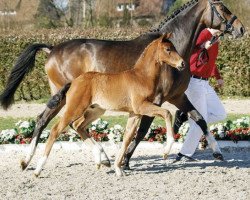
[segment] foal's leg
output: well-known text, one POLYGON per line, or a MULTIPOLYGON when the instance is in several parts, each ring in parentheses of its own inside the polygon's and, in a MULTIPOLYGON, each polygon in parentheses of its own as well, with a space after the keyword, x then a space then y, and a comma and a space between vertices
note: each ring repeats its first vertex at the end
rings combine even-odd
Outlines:
POLYGON ((91 148, 93 153, 95 162, 98 169, 99 169, 101 165, 103 165, 109 167, 111 166, 110 162, 102 146, 91 137, 89 135, 86 130, 86 126, 95 120, 99 117, 104 114, 105 111, 99 107, 95 106, 90 106, 90 108, 88 108, 84 114, 84 116, 80 118, 73 123, 73 127, 80 135, 83 141, 87 143, 91 148))
POLYGON ((135 150, 139 143, 143 140, 147 133, 149 128, 152 123, 154 119, 154 117, 150 117, 145 115, 143 115, 141 119, 140 125, 139 126, 139 130, 138 128, 137 133, 135 139, 130 143, 126 153, 124 157, 124 169, 126 170, 130 170, 129 163, 130 159, 132 156, 135 150))
POLYGON ((86 109, 88 108, 90 102, 90 98, 91 98, 88 91, 83 87, 81 88, 83 89, 76 94, 75 95, 75 91, 79 88, 77 84, 75 84, 75 85, 69 93, 67 99, 66 109, 64 114, 63 116, 58 123, 53 126, 51 133, 47 141, 45 151, 43 157, 39 160, 36 168, 34 173, 37 177, 39 175, 41 171, 43 166, 44 166, 50 152, 54 143, 58 137, 59 135, 70 123, 75 121, 81 117, 86 109))
POLYGON ((36 176, 39 176, 43 167, 45 164, 51 150, 54 143, 60 134, 69 124, 71 120, 71 117, 67 115, 64 115, 64 116, 58 123, 54 125, 51 131, 51 133, 47 141, 44 154, 42 158, 38 161, 37 166, 34 172, 35 177, 36 176))
POLYGON ((120 177, 121 176, 125 175, 125 174, 121 167, 122 165, 123 158, 128 146, 132 140, 135 134, 136 128, 139 122, 140 118, 138 115, 130 114, 130 115, 127 122, 125 133, 123 139, 122 147, 121 148, 117 157, 116 158, 114 165, 115 169, 116 175, 120 177))
MULTIPOLYGON (((134 141, 131 142, 124 157, 124 168, 125 170, 129 170, 130 169, 129 165, 129 161, 133 154, 135 150, 139 143, 143 140, 147 133, 149 128, 152 123, 154 119, 154 117, 150 117, 145 115, 143 115, 141 119, 139 127, 134 141)), ((162 95, 160 92, 155 98, 155 99, 153 103, 158 106, 161 106, 162 102, 162 95)))
POLYGON ((173 129, 171 123, 172 125, 172 117, 171 113, 167 110, 162 108, 155 105, 150 102, 144 102, 143 104, 138 107, 138 110, 139 114, 143 115, 154 116, 159 116, 163 118, 165 120, 167 132, 167 142, 166 146, 164 150, 163 158, 166 159, 171 149, 174 142, 173 129))
POLYGON ((31 143, 29 146, 29 150, 25 158, 26 159, 21 159, 20 163, 22 170, 26 169, 30 162, 32 158, 35 153, 36 148, 41 135, 43 130, 48 124, 57 114, 65 104, 65 95, 69 88, 70 84, 66 84, 58 93, 51 98, 46 106, 45 110, 38 116, 36 125, 32 138, 31 143))

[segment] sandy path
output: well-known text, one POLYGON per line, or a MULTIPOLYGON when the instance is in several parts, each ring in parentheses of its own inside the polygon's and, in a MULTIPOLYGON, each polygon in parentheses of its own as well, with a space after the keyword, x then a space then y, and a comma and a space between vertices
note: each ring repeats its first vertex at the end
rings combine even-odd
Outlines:
MULTIPOLYGON (((94 168, 94 164, 90 153, 85 151, 77 151, 53 150, 40 178, 33 178, 32 171, 39 156, 41 156, 41 151, 37 152, 30 166, 27 171, 21 172, 18 165, 19 159, 25 154, 22 152, 8 152, 0 153, 0 199, 34 199, 38 200, 43 199, 116 199, 134 199, 138 200, 145 199, 188 199, 211 200, 215 199, 226 200, 245 200, 249 199, 250 193, 250 162, 249 149, 233 151, 223 151, 225 157, 227 161, 223 162, 217 162, 212 159, 210 150, 196 152, 195 158, 200 161, 192 162, 186 162, 171 164, 174 155, 171 155, 169 160, 163 161, 160 155, 163 150, 158 148, 145 150, 141 148, 136 151, 134 157, 131 162, 132 171, 124 178, 116 178, 113 167, 109 168, 103 168, 98 171, 94 168)), ((108 155, 110 155, 115 151, 106 148, 108 155)))
MULTIPOLYGON (((20 104, 15 104, 7 111, 4 110, 0 108, 0 117, 35 117, 42 112, 45 107, 45 104, 37 104, 29 103, 31 104, 23 103, 18 103, 20 104)), ((247 114, 250 115, 250 99, 247 99, 243 100, 224 100, 222 101, 227 113, 243 114, 247 114)), ((175 112, 176 108, 176 107, 168 103, 163 103, 163 107, 167 108, 173 113, 175 112)), ((105 115, 118 115, 125 114, 127 113, 117 112, 106 112, 105 115)), ((64 112, 60 112, 61 115, 64 112)))

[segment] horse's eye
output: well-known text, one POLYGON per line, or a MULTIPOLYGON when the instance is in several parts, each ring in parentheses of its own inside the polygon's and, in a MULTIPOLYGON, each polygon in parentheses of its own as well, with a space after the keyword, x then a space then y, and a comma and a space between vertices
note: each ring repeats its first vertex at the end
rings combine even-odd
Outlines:
POLYGON ((224 10, 225 7, 222 5, 219 6, 219 7, 221 11, 225 11, 224 10))
POLYGON ((171 50, 170 46, 169 48, 168 46, 166 49, 167 52, 170 52, 171 50))

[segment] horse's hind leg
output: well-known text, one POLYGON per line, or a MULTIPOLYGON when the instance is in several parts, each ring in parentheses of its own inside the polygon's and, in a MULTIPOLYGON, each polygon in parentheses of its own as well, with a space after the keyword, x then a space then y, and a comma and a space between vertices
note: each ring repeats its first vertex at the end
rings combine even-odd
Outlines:
POLYGON ((37 177, 39 175, 41 171, 43 166, 44 166, 50 152, 54 143, 58 137, 59 135, 65 128, 67 126, 72 122, 81 117, 86 109, 88 108, 90 100, 90 96, 88 91, 87 93, 85 88, 81 88, 84 90, 79 91, 79 86, 76 82, 75 85, 71 87, 71 89, 68 94, 67 99, 66 109, 64 114, 63 116, 58 123, 53 126, 51 133, 47 141, 45 151, 42 158, 39 160, 36 169, 34 173, 37 177), (78 90, 77 95, 74 93, 78 90))
POLYGON ((36 125, 32 138, 31 143, 29 146, 29 150, 25 158, 26 159, 21 159, 20 163, 22 170, 26 169, 30 162, 34 154, 39 140, 43 130, 48 124, 57 114, 65 104, 65 95, 69 87, 69 84, 67 84, 55 95, 51 98, 46 106, 45 110, 38 116, 36 125))
POLYGON ((120 177, 121 176, 125 175, 121 167, 122 166, 122 162, 126 151, 128 146, 132 140, 135 134, 136 128, 139 122, 140 118, 138 115, 130 114, 130 115, 127 122, 125 133, 123 139, 122 147, 121 148, 117 157, 116 156, 115 165, 114 163, 115 167, 116 175, 120 177))
POLYGON ((102 146, 91 137, 89 135, 86 130, 86 126, 95 120, 99 117, 104 114, 105 111, 99 107, 95 105, 92 105, 85 111, 84 116, 80 118, 72 124, 73 128, 79 133, 83 141, 89 145, 91 147, 96 165, 98 169, 99 169, 101 165, 103 165, 109 167, 111 166, 110 162, 102 146))

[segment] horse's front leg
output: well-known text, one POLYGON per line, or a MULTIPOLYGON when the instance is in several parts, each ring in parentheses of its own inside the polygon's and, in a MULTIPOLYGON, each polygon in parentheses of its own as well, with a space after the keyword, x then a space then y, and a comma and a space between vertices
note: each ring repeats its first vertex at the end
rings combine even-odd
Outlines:
POLYGON ((125 174, 121 167, 122 166, 122 162, 126 151, 128 146, 131 142, 135 134, 136 129, 139 122, 140 118, 138 115, 130 114, 130 115, 127 122, 125 133, 123 139, 122 147, 121 148, 118 154, 118 156, 116 156, 115 164, 114 164, 116 175, 120 177, 121 176, 125 175, 125 174))
POLYGON ((175 97, 170 103, 174 104, 175 106, 183 112, 188 114, 189 117, 194 120, 196 124, 200 127, 207 140, 210 147, 213 151, 213 155, 216 159, 221 160, 223 160, 223 157, 220 149, 218 144, 211 133, 209 131, 207 125, 207 123, 203 117, 192 104, 187 97, 186 94, 183 94, 183 95, 177 98, 175 97))
MULTIPOLYGON (((145 115, 143 115, 140 123, 139 128, 136 135, 135 140, 133 140, 130 144, 124 157, 124 169, 126 170, 130 170, 129 163, 130 159, 132 156, 135 150, 139 143, 143 140, 147 133, 154 119, 154 117, 150 117, 145 115)), ((160 95, 158 95, 153 103, 159 106, 161 106, 162 100, 162 96, 160 95)))
POLYGON ((209 147, 213 150, 213 154, 214 158, 220 160, 224 160, 222 153, 217 142, 214 137, 208 129, 206 121, 204 119, 200 113, 195 109, 189 112, 188 113, 189 117, 195 121, 197 125, 199 125, 205 136, 207 140, 209 147))

